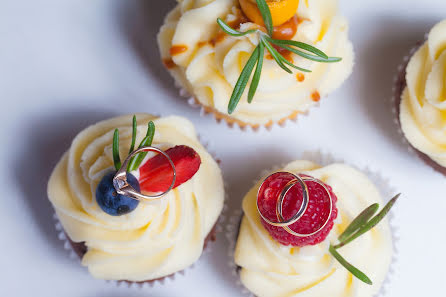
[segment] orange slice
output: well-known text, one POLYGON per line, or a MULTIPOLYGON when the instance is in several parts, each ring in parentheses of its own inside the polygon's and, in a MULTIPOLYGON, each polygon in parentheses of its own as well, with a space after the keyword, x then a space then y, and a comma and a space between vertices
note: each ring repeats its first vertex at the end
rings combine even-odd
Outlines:
MULTIPOLYGON (((272 16, 273 26, 279 26, 287 21, 296 14, 299 4, 299 0, 266 0, 272 16)), ((255 0, 239 0, 242 9, 245 14, 251 21, 263 26, 264 26, 264 23, 256 2, 255 0)))

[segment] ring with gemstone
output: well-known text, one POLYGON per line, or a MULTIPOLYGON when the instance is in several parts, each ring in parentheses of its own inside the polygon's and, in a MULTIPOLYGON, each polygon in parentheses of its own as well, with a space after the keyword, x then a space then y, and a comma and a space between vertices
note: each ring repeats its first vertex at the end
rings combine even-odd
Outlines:
POLYGON ((165 152, 158 148, 150 146, 145 146, 138 149, 134 151, 126 158, 121 167, 114 176, 113 180, 113 184, 117 193, 121 195, 124 195, 137 200, 144 201, 155 201, 160 199, 173 189, 176 181, 176 171, 175 166, 172 160, 165 152), (146 195, 139 192, 134 189, 127 181, 127 171, 128 165, 130 161, 133 157, 139 153, 144 152, 149 152, 149 151, 158 153, 165 157, 168 161, 173 171, 172 181, 169 187, 166 191, 152 195, 146 195))

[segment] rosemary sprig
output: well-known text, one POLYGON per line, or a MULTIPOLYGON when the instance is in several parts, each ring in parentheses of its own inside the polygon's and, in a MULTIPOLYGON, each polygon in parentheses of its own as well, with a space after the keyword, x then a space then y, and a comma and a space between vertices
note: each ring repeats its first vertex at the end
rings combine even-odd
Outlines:
POLYGON ((355 232, 335 246, 333 246, 337 249, 342 247, 351 242, 363 234, 367 232, 377 225, 388 213, 393 206, 397 200, 399 198, 400 194, 398 194, 389 201, 386 205, 377 215, 366 222, 355 232))
POLYGON ((337 239, 341 242, 345 240, 345 239, 349 237, 361 227, 377 212, 379 208, 379 203, 374 203, 376 204, 373 204, 367 208, 356 217, 344 231, 337 239))
POLYGON ((269 41, 277 44, 278 45, 288 45, 297 47, 305 50, 315 54, 316 55, 324 59, 328 59, 328 56, 323 52, 315 47, 305 43, 292 40, 287 40, 273 39, 269 37, 266 37, 269 41))
POLYGON ((118 171, 121 167, 121 163, 119 151, 119 130, 117 129, 115 129, 113 139, 112 152, 113 150, 113 160, 115 168, 118 171))
MULTIPOLYGON (((121 161, 119 151, 119 130, 115 128, 113 139, 112 152, 113 150, 113 158, 114 166, 117 171, 121 168, 121 161)), ((140 142, 139 148, 146 146, 151 146, 152 144, 155 132, 155 125, 151 120, 148 124, 147 132, 145 138, 140 142)), ((148 152, 140 152, 131 159, 127 168, 127 171, 132 171, 137 169, 146 156, 148 152)), ((133 116, 132 131, 132 139, 129 154, 131 154, 134 150, 136 139, 137 129, 137 125, 136 116, 133 116)))
POLYGON ((266 34, 260 30, 256 30, 252 29, 244 32, 241 32, 232 28, 220 18, 217 19, 217 23, 224 32, 230 36, 239 37, 254 33, 259 33, 259 43, 251 55, 244 67, 238 79, 231 96, 228 106, 228 113, 231 114, 233 113, 242 96, 251 77, 255 65, 257 65, 256 69, 254 73, 248 93, 248 103, 252 102, 260 80, 263 64, 265 47, 278 65, 285 71, 291 74, 293 73, 287 65, 300 71, 305 72, 311 72, 311 70, 299 67, 290 62, 281 55, 273 46, 282 48, 307 59, 318 62, 327 63, 339 62, 342 58, 334 57, 328 57, 325 53, 309 44, 292 40, 281 40, 273 39, 273 23, 271 13, 265 0, 256 0, 257 5, 262 16, 267 32, 266 34))
POLYGON ((261 41, 258 46, 259 51, 258 52, 257 64, 249 90, 248 95, 248 103, 251 103, 258 86, 260 79, 262 69, 263 65, 264 55, 264 45, 261 41))
POLYGON ((299 50, 286 45, 285 43, 280 43, 279 41, 281 40, 271 40, 270 42, 280 47, 296 54, 304 58, 317 62, 328 63, 332 63, 341 61, 341 58, 335 57, 331 57, 323 58, 319 56, 312 55, 299 50))
POLYGON ((357 278, 367 284, 371 285, 372 281, 361 271, 355 267, 341 256, 337 250, 342 247, 351 242, 360 236, 369 231, 374 227, 386 216, 401 194, 398 194, 390 200, 380 212, 375 216, 374 216, 380 206, 377 203, 370 206, 358 215, 349 225, 342 234, 338 237, 339 243, 335 245, 330 245, 329 251, 336 260, 357 278))
POLYGON ((272 36, 273 32, 273 23, 271 13, 267 4, 265 0, 256 0, 257 4, 258 7, 263 19, 264 23, 269 35, 272 36))
POLYGON ((285 60, 285 58, 268 42, 263 38, 261 36, 260 40, 264 45, 276 62, 282 69, 291 74, 292 74, 292 72, 289 68, 284 65, 283 60, 285 60))
POLYGON ((136 116, 134 114, 133 118, 132 133, 132 140, 131 145, 129 150, 129 154, 131 154, 133 152, 135 145, 136 140, 137 126, 136 116))
MULTIPOLYGON (((152 144, 155 132, 155 127, 154 123, 151 120, 148 124, 148 128, 147 131, 146 136, 141 142, 139 146, 139 148, 143 147, 144 146, 151 146, 152 144)), ((139 153, 130 160, 128 167, 128 171, 132 171, 137 169, 146 156, 148 152, 142 152, 140 153, 139 153)))
POLYGON ((304 72, 311 72, 311 70, 310 70, 296 66, 283 57, 263 36, 261 39, 267 49, 276 61, 281 68, 282 68, 289 73, 292 74, 292 71, 283 64, 284 63, 292 67, 304 72))
POLYGON ((343 266, 353 275, 362 281, 367 284, 372 285, 373 283, 368 276, 351 264, 341 256, 337 250, 332 246, 329 246, 329 251, 336 260, 343 266))
POLYGON ((254 33, 258 30, 254 30, 254 29, 243 32, 242 32, 235 30, 222 20, 223 19, 217 18, 217 22, 220 27, 229 35, 236 37, 240 37, 244 36, 248 34, 254 33))
POLYGON ((235 109, 244 91, 249 80, 254 67, 258 61, 259 46, 257 46, 245 65, 242 71, 234 88, 228 107, 228 113, 231 114, 235 109))

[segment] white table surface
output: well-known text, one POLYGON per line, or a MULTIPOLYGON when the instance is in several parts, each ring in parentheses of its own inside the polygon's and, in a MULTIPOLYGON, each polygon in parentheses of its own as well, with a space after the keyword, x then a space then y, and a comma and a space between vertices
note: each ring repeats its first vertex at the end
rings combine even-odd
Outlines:
POLYGON ((301 117, 297 124, 290 123, 284 128, 275 127, 272 131, 244 132, 216 123, 212 117, 200 117, 198 110, 190 107, 179 97, 171 79, 160 62, 155 38, 164 16, 174 5, 174 0, 118 1, 108 0, 82 1, 78 0, 12 1, 1 0, 0 5, 0 101, 3 107, 1 137, 2 170, 0 174, 4 191, 1 197, 3 208, 0 217, 0 289, 2 296, 126 297, 131 296, 242 296, 234 283, 226 264, 228 244, 224 236, 220 237, 211 252, 201 259, 196 268, 168 285, 145 291, 116 287, 90 277, 85 268, 69 258, 54 230, 51 206, 46 197, 46 185, 50 172, 77 132, 88 125, 114 115, 142 110, 163 115, 176 114, 188 117, 222 160, 222 168, 229 187, 230 211, 239 207, 241 198, 262 169, 298 158, 303 151, 321 149, 360 167, 369 167, 384 174, 403 195, 394 210, 400 238, 396 272, 386 296, 442 296, 446 279, 445 231, 446 225, 446 178, 435 172, 409 152, 400 138, 393 120, 390 101, 393 78, 404 55, 437 22, 446 16, 446 2, 442 0, 381 0, 341 1, 341 10, 350 21, 350 35, 355 47, 356 63, 353 74, 341 88, 322 101, 322 107, 311 110, 309 117, 301 117))

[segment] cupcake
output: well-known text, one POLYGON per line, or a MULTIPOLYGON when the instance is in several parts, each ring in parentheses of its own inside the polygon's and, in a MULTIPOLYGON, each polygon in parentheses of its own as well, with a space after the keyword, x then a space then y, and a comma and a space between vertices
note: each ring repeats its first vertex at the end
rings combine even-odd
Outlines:
POLYGON ((288 119, 296 119, 299 114, 306 113, 310 107, 317 105, 321 99, 340 86, 352 71, 354 54, 351 43, 348 38, 348 25, 346 19, 338 15, 337 0, 317 0, 309 1, 287 0, 212 0, 205 3, 198 1, 178 1, 177 5, 167 16, 158 36, 158 42, 163 63, 174 78, 177 85, 193 97, 192 101, 200 106, 207 113, 211 113, 219 120, 223 119, 230 125, 237 124, 241 127, 251 127, 255 129, 261 126, 270 127, 275 123, 282 124, 288 119))
POLYGON ((223 180, 219 166, 198 140, 194 126, 188 120, 175 116, 160 118, 147 114, 138 114, 133 117, 128 115, 107 119, 87 128, 77 135, 70 147, 54 169, 48 184, 48 196, 66 235, 81 260, 82 265, 87 267, 92 276, 99 279, 134 282, 152 282, 174 274, 192 265, 200 256, 206 243, 214 237, 214 227, 222 210, 224 198, 223 180))
POLYGON ((398 78, 395 93, 396 110, 401 128, 406 139, 424 161, 438 171, 446 175, 446 51, 446 19, 433 27, 424 43, 420 44, 413 50, 408 62, 404 65, 398 78))
POLYGON ((369 297, 376 296, 384 282, 391 263, 393 250, 391 229, 385 216, 397 200, 397 195, 379 211, 379 206, 382 202, 381 194, 367 176, 352 167, 339 163, 334 163, 323 167, 311 161, 299 160, 289 164, 282 169, 271 174, 253 187, 243 199, 243 214, 235 246, 234 259, 241 282, 256 297, 297 296, 331 296, 335 297, 352 296, 369 297))

